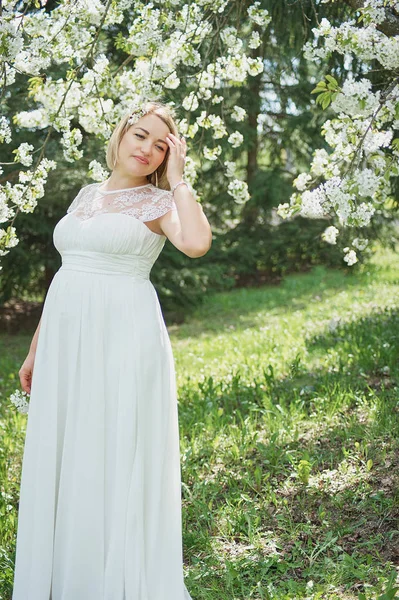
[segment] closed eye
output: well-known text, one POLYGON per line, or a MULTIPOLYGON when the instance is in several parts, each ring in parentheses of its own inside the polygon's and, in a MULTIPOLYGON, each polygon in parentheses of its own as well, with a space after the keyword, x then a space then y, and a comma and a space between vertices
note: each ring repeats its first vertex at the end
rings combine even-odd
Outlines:
MULTIPOLYGON (((135 133, 136 136, 141 139, 146 139, 144 138, 146 137, 141 134, 135 133)), ((162 151, 166 150, 161 146, 157 145, 156 147, 160 150, 162 151)))

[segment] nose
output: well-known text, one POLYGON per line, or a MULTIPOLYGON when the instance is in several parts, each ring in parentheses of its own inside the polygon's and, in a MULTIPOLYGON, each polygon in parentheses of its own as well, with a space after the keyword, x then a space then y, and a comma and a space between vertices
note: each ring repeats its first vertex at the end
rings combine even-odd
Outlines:
POLYGON ((151 151, 151 144, 149 141, 145 140, 143 140, 140 146, 140 147, 142 154, 146 156, 147 158, 151 151))

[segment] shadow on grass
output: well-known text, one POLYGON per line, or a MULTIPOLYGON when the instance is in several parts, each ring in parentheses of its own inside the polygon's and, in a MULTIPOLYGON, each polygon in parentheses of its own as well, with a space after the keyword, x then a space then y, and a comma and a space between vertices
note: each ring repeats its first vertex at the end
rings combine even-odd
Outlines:
POLYGON ((269 285, 256 288, 238 288, 225 293, 218 293, 208 298, 206 304, 193 311, 188 323, 175 326, 171 324, 169 328, 177 338, 184 338, 188 335, 195 336, 202 333, 224 331, 231 323, 238 329, 256 326, 258 312, 264 312, 281 314, 281 309, 287 315, 299 310, 307 308, 314 303, 318 303, 331 298, 343 291, 358 287, 360 292, 372 282, 372 272, 378 268, 370 264, 368 272, 354 273, 337 270, 327 269, 321 266, 314 267, 311 272, 286 276, 280 285, 276 286, 269 285))
POLYGON ((247 591, 259 580, 264 586, 274 581, 285 593, 293 584, 299 597, 304 593, 308 578, 323 585, 328 580, 346 590, 358 593, 367 591, 367 585, 376 585, 399 562, 399 415, 398 391, 399 371, 399 311, 391 309, 378 312, 310 339, 307 344, 310 361, 333 348, 338 356, 339 368, 310 370, 297 363, 286 378, 278 380, 265 368, 263 379, 247 382, 236 372, 229 381, 218 381, 208 378, 195 389, 183 388, 181 398, 181 419, 187 448, 183 469, 187 527, 185 538, 188 559, 203 555, 216 564, 222 559, 232 566, 231 593, 241 593, 242 578, 234 578, 234 569, 248 576, 247 591), (196 522, 207 535, 197 536, 191 524, 196 522), (271 532, 274 541, 273 552, 266 535, 271 532), (221 542, 215 550, 212 535, 221 542))

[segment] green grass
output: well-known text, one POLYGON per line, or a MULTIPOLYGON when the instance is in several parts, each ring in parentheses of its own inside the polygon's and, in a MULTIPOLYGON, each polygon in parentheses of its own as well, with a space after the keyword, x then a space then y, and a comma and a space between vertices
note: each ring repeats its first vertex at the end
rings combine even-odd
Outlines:
MULTIPOLYGON (((175 358, 178 385, 182 467, 183 525, 186 584, 194 600, 332 599, 393 598, 399 558, 399 281, 398 256, 388 251, 379 251, 371 264, 352 274, 317 267, 310 273, 287 277, 281 286, 237 290, 209 297, 184 325, 169 326, 175 358)), ((16 387, 17 373, 32 334, 0 337, 0 342, 7 351, 0 353, 0 423, 2 439, 0 444, 1 510, 0 598, 10 599, 20 464, 26 416, 18 414, 3 401, 16 387)))

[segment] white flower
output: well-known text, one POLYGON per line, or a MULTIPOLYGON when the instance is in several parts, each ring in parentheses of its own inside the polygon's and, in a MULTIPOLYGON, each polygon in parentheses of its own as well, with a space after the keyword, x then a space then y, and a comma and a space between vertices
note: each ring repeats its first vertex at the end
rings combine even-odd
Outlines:
POLYGON ((352 245, 360 251, 361 251, 365 250, 368 245, 369 241, 368 239, 362 238, 356 238, 352 241, 352 245))
POLYGON ((176 124, 178 124, 178 128, 181 134, 185 137, 193 138, 197 132, 199 127, 197 122, 192 123, 194 124, 189 125, 186 119, 182 119, 176 124))
POLYGON ((346 253, 343 260, 349 265, 347 266, 351 266, 354 264, 358 261, 355 251, 348 248, 344 248, 344 252, 346 252, 346 253))
POLYGON ((73 162, 78 159, 82 157, 83 151, 78 149, 77 146, 81 144, 83 137, 81 131, 77 128, 71 129, 73 130, 64 131, 61 141, 61 143, 64 148, 63 152, 65 159, 69 162, 73 162))
POLYGON ((24 414, 28 413, 29 405, 29 401, 28 403, 27 398, 30 396, 25 391, 16 390, 13 394, 10 395, 9 399, 11 402, 17 409, 20 413, 24 413, 24 414))
POLYGON ((194 92, 190 92, 190 94, 183 99, 182 105, 185 110, 194 111, 198 108, 199 105, 197 97, 194 92))
POLYGON ((311 171, 315 176, 319 176, 324 174, 326 166, 329 160, 329 155, 325 149, 315 149, 313 160, 311 164, 311 171))
POLYGON ((249 66, 248 64, 247 57, 238 53, 237 55, 229 55, 224 58, 218 58, 216 62, 218 68, 218 72, 223 78, 229 82, 240 83, 244 82, 246 80, 249 66))
POLYGON ((242 134, 240 132, 236 131, 229 135, 228 141, 234 148, 238 147, 242 144, 243 140, 244 139, 242 134))
POLYGON ((288 203, 281 203, 277 208, 277 215, 281 217, 283 219, 288 219, 292 214, 292 208, 290 204, 288 203))
POLYGON ((234 27, 227 27, 220 32, 220 36, 222 40, 227 47, 227 51, 232 54, 235 54, 239 52, 243 44, 242 40, 237 37, 237 29, 234 27))
POLYGON ((259 8, 261 2, 257 1, 252 4, 252 5, 248 7, 247 12, 250 19, 255 23, 260 26, 265 27, 270 23, 271 19, 267 10, 259 8))
POLYGON ((236 176, 236 168, 237 166, 235 162, 231 161, 225 161, 224 164, 226 168, 225 173, 227 177, 231 178, 236 176))
POLYGON ((8 120, 5 116, 0 116, 0 143, 10 143, 11 141, 11 131, 8 120))
POLYGON ((325 212, 323 208, 323 203, 325 202, 326 198, 325 194, 322 188, 317 188, 311 191, 305 191, 302 195, 302 203, 300 212, 301 216, 311 218, 319 218, 325 216, 325 212))
POLYGON ((328 243, 334 245, 336 244, 336 239, 339 233, 339 231, 336 227, 332 226, 328 226, 322 234, 322 239, 328 243))
POLYGON ((239 122, 244 120, 246 115, 246 113, 245 109, 239 106, 235 105, 231 114, 231 118, 235 121, 239 122))
POLYGON ((308 182, 312 179, 310 174, 308 173, 301 173, 293 182, 294 187, 300 191, 304 191, 306 188, 308 182))
POLYGON ((19 162, 26 166, 30 166, 33 162, 33 158, 30 152, 34 150, 34 146, 30 144, 24 142, 19 145, 19 147, 14 151, 15 155, 14 161, 19 162))
POLYGON ((105 137, 109 137, 110 133, 110 124, 108 120, 105 116, 113 110, 114 105, 113 100, 109 98, 107 99, 91 97, 87 99, 79 106, 77 110, 79 118, 79 123, 83 129, 90 133, 94 133, 97 135, 102 135, 105 137))
POLYGON ((262 72, 263 72, 264 68, 264 64, 262 58, 260 57, 255 58, 247 57, 247 69, 248 73, 252 76, 256 76, 262 72))
POLYGON ((109 61, 107 57, 103 54, 101 54, 96 57, 95 62, 93 66, 93 71, 97 74, 103 76, 107 74, 109 70, 109 61))
POLYGON ((212 93, 210 89, 205 87, 200 86, 198 90, 197 91, 197 95, 198 99, 208 100, 212 97, 212 93))
POLYGON ((224 99, 224 97, 219 95, 216 95, 212 97, 212 104, 217 104, 223 101, 224 99))
POLYGON ((261 40, 259 32, 255 31, 253 31, 251 35, 250 39, 248 43, 249 48, 254 49, 258 48, 260 46, 261 42, 261 40))
POLYGON ((248 190, 248 186, 246 182, 241 180, 235 179, 229 183, 227 191, 234 199, 237 204, 242 204, 248 201, 250 197, 248 190))
POLYGON ((353 117, 361 115, 366 117, 374 112, 379 105, 380 93, 373 94, 371 90, 371 82, 365 78, 355 81, 349 78, 342 84, 342 90, 331 104, 331 108, 338 113, 344 113, 353 117))
POLYGON ((369 225, 371 218, 375 212, 375 207, 371 203, 367 203, 363 202, 357 207, 355 211, 353 211, 352 217, 354 224, 363 227, 369 225))
POLYGON ((196 123, 201 127, 208 129, 211 127, 211 122, 210 115, 207 115, 206 111, 202 111, 200 115, 196 118, 196 123))
POLYGON ((220 145, 218 145, 211 149, 205 146, 204 146, 203 150, 203 154, 206 159, 213 161, 215 161, 222 151, 222 149, 220 145))
POLYGON ((91 178, 95 181, 97 181, 101 182, 108 178, 109 174, 98 161, 94 160, 92 160, 89 164, 89 171, 88 173, 91 178))
POLYGON ((220 116, 212 114, 208 116, 209 124, 213 127, 214 131, 214 137, 217 139, 221 138, 227 135, 227 130, 225 125, 221 117, 220 116))
POLYGON ((180 84, 180 80, 177 76, 175 72, 172 72, 166 79, 164 83, 165 87, 170 89, 174 89, 178 88, 180 84))
POLYGON ((317 30, 320 35, 327 35, 329 32, 331 28, 331 25, 327 18, 322 18, 320 22, 319 26, 317 30))
POLYGON ((278 227, 281 223, 283 219, 278 215, 278 209, 274 206, 270 211, 270 215, 268 221, 269 225, 273 227, 278 227))
POLYGON ((20 127, 25 127, 31 129, 43 129, 49 126, 50 123, 47 110, 44 108, 38 108, 34 110, 23 110, 17 113, 14 117, 14 123, 20 127))
POLYGON ((371 154, 380 148, 388 147, 392 139, 393 135, 393 131, 381 131, 369 130, 366 135, 363 145, 363 150, 371 154))
POLYGON ((197 168, 196 164, 193 159, 189 156, 187 156, 184 168, 184 179, 190 184, 193 186, 197 178, 197 168))
POLYGON ((14 227, 10 226, 5 230, 3 229, 0 230, 0 246, 3 250, 0 252, 0 256, 7 254, 10 250, 5 250, 14 247, 19 243, 19 239, 16 236, 16 231, 14 227))
POLYGON ((378 189, 380 184, 380 177, 372 170, 368 168, 356 172, 353 177, 355 183, 358 187, 358 192, 360 196, 365 197, 370 196, 372 197, 378 189))

